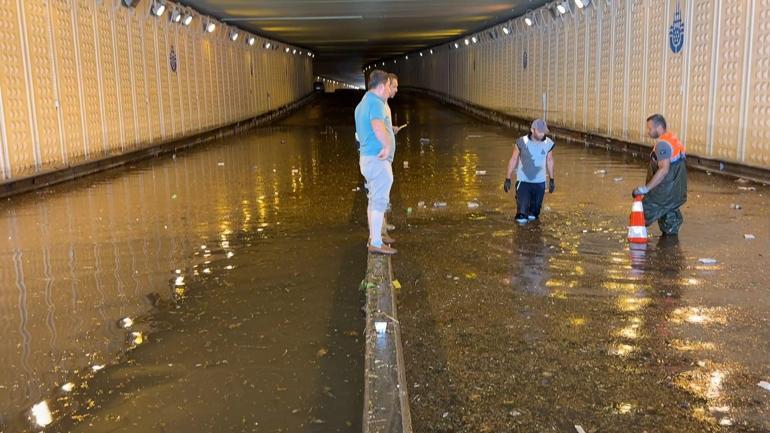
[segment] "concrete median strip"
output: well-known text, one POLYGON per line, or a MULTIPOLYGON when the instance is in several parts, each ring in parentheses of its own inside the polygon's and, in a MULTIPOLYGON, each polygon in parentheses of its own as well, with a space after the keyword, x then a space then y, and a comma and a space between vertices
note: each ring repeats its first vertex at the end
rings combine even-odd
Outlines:
POLYGON ((366 276, 362 286, 366 291, 366 319, 365 376, 363 426, 363 433, 411 433, 412 430, 400 328, 400 323, 397 318, 396 303, 394 288, 401 285, 392 277, 391 260, 389 256, 369 254, 366 276))

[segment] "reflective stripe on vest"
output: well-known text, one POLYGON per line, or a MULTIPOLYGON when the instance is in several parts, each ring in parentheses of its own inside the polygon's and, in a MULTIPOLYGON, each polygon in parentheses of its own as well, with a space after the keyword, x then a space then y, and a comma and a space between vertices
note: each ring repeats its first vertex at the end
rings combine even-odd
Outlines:
MULTIPOLYGON (((659 137, 658 142, 663 141, 669 144, 672 150, 672 154, 670 160, 671 163, 679 162, 680 160, 684 160, 686 156, 685 148, 683 144, 672 132, 667 132, 659 137)), ((653 154, 656 154, 655 151, 657 149, 653 149, 653 154)), ((657 148, 657 142, 656 145, 657 148)))

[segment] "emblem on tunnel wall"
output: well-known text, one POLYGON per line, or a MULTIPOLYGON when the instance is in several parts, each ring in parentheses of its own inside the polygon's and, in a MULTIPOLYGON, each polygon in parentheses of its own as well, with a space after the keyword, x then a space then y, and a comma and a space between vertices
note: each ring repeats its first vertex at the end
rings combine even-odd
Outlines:
POLYGON ((679 1, 677 1, 674 19, 669 31, 669 41, 670 47, 673 53, 679 53, 682 49, 684 45, 684 23, 681 18, 681 14, 680 5, 679 1))
POLYGON ((171 46, 169 56, 169 61, 170 69, 174 72, 178 71, 177 70, 177 59, 174 48, 175 47, 171 46))
POLYGON ((523 68, 526 69, 527 69, 528 63, 528 55, 526 49, 523 53, 523 68))

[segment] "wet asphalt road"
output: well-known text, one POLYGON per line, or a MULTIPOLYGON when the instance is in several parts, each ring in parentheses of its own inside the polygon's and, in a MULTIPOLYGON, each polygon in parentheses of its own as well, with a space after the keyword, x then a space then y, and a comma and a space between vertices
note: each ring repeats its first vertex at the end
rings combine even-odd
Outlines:
MULTIPOLYGON (((52 413, 51 431, 361 431, 362 297, 357 288, 365 270, 365 204, 353 141, 352 110, 359 96, 343 93, 325 97, 277 124, 190 151, 17 198, 0 205, 0 224, 8 234, 2 238, 0 285, 0 359, 6 367, 0 374, 0 432, 29 429, 26 410, 44 400, 52 413)), ((573 431, 580 424, 586 431, 623 432, 770 431, 770 393, 756 384, 770 379, 770 333, 768 188, 693 171, 680 239, 660 238, 656 227, 646 251, 630 251, 625 240, 631 189, 644 179, 644 165, 621 156, 556 139, 556 193, 547 195, 541 221, 522 226, 514 224, 515 202, 500 189, 516 132, 479 121, 429 100, 402 93, 392 105, 396 124, 410 123, 398 137, 392 219, 400 253, 392 262, 401 286, 399 306, 415 432, 573 431), (716 265, 701 265, 699 258, 716 258, 716 265)))

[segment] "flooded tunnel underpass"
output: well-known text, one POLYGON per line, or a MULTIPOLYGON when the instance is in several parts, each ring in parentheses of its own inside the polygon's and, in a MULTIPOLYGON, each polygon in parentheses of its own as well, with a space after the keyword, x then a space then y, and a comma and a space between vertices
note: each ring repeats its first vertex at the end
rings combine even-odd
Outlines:
MULTIPOLYGON (((0 205, 3 252, 0 258, 0 333, 0 431, 29 430, 28 409, 44 400, 55 418, 47 431, 361 431, 363 374, 363 294, 358 288, 366 267, 366 199, 358 169, 352 114, 360 94, 340 92, 323 97, 276 124, 194 149, 15 198, 0 205)), ((516 133, 472 118, 424 97, 401 92, 392 103, 394 124, 410 123, 397 139, 391 222, 397 226, 393 269, 402 287, 398 295, 412 415, 415 432, 573 431, 576 424, 588 431, 769 431, 770 394, 756 383, 770 380, 768 310, 768 188, 691 170, 685 224, 679 239, 654 237, 645 251, 630 251, 625 238, 631 190, 644 179, 644 167, 626 156, 556 140, 556 193, 547 196, 541 221, 523 226, 514 223, 515 203, 500 187, 516 133), (715 258, 716 264, 702 265, 700 258, 715 258)))

